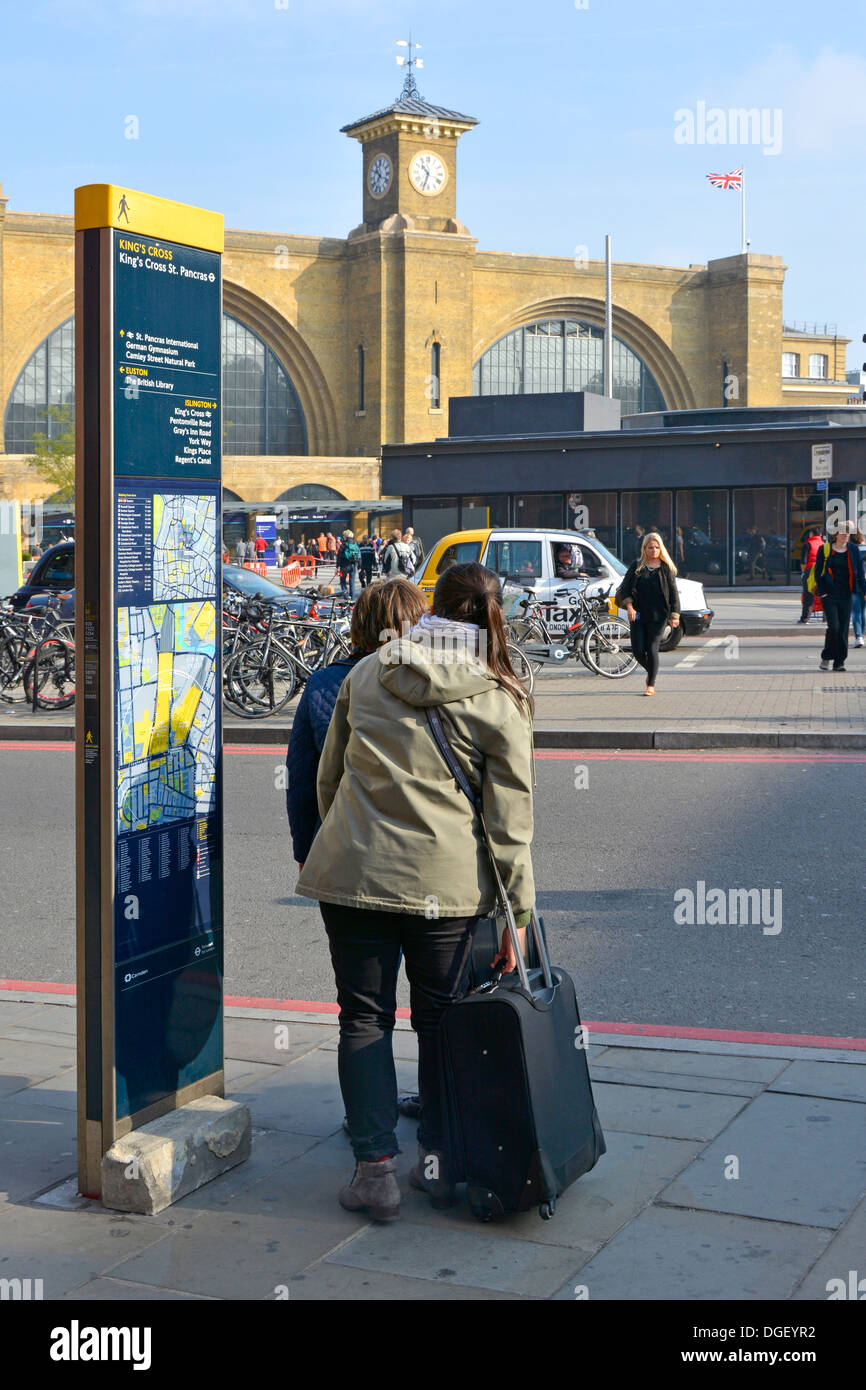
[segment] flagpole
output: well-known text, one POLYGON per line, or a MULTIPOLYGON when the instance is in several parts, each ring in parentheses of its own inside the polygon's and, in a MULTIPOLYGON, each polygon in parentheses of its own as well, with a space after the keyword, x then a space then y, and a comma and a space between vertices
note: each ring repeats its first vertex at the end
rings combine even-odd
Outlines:
POLYGON ((741 254, 745 254, 747 250, 746 233, 746 180, 745 167, 744 164, 742 168, 741 186, 741 254))

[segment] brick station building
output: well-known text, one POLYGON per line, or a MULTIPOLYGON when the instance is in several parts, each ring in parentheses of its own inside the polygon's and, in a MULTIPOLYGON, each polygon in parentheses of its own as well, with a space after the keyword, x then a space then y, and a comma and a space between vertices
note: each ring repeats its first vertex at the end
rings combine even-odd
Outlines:
MULTIPOLYGON (((224 260, 224 465, 226 540, 245 530, 252 512, 282 508, 282 519, 296 536, 323 523, 387 526, 400 516, 381 496, 381 446, 423 440, 447 433, 447 397, 602 390, 603 261, 564 255, 526 255, 481 249, 458 215, 458 143, 478 124, 474 118, 421 99, 410 71, 398 100, 342 128, 360 147, 362 222, 344 237, 296 236, 285 230, 227 230, 224 260)), ((742 254, 684 267, 613 264, 614 391, 625 414, 697 408, 844 404, 852 389, 845 380, 845 345, 830 325, 784 327, 782 302, 785 268, 779 256, 742 254)), ((47 498, 51 490, 26 464, 35 431, 57 431, 46 409, 73 402, 73 226, 71 216, 15 211, 0 190, 0 498, 47 498)))

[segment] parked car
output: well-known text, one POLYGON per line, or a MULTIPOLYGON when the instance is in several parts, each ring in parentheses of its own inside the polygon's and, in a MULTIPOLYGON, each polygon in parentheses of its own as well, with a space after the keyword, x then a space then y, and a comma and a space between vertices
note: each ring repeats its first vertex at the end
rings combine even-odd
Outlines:
MULTIPOLYGON (((553 632, 565 630, 566 616, 555 594, 565 589, 585 588, 588 594, 614 593, 626 571, 626 566, 593 535, 562 530, 490 528, 448 534, 435 544, 415 577, 420 589, 430 598, 439 575, 454 562, 478 561, 496 572, 507 588, 515 590, 522 585, 532 588, 548 612, 548 622, 553 632), (568 579, 556 575, 556 554, 563 545, 578 546, 582 554, 584 577, 568 579)), ((666 631, 662 643, 662 650, 673 650, 685 635, 698 635, 708 630, 714 615, 707 605, 702 584, 696 581, 678 578, 677 584, 681 607, 681 625, 666 631)))
POLYGON ((33 595, 44 594, 54 594, 69 592, 74 584, 74 541, 63 541, 45 551, 33 566, 25 581, 11 597, 12 606, 17 609, 24 609, 33 595))
MULTIPOLYGON (((64 541, 46 551, 36 563, 27 579, 11 597, 12 606, 17 609, 26 609, 33 598, 38 601, 32 606, 37 606, 53 595, 69 594, 74 601, 74 541, 64 541)), ((223 580, 225 588, 247 597, 260 596, 263 601, 283 606, 288 604, 292 613, 304 617, 312 605, 312 600, 242 567, 231 565, 223 565, 223 580)))

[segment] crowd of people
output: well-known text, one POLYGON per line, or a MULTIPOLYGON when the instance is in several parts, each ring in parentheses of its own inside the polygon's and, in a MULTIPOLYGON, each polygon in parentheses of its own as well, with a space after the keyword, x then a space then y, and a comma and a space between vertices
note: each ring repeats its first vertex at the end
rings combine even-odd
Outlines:
MULTIPOLYGON (((344 530, 338 539, 330 530, 308 538, 302 533, 298 540, 277 536, 273 544, 273 564, 280 569, 295 557, 314 556, 317 574, 320 567, 333 566, 341 594, 351 600, 355 599, 356 583, 363 591, 374 579, 399 577, 412 578, 420 568, 425 558, 424 545, 411 526, 404 532, 394 528, 387 538, 365 532, 358 538, 351 529, 344 530)), ((267 561, 269 542, 260 534, 254 539, 237 539, 234 549, 235 562, 239 565, 267 561)))

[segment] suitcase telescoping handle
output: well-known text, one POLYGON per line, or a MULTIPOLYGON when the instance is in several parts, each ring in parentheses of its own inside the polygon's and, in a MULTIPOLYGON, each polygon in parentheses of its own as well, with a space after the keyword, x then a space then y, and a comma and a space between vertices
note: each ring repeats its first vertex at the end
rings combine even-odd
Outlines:
MULTIPOLYGON (((531 986, 519 939, 514 913, 495 858, 481 807, 481 800, 475 793, 446 735, 438 709, 434 706, 427 706, 424 711, 435 742, 459 788, 467 798, 478 817, 493 872, 499 906, 499 915, 504 915, 517 963, 517 970, 522 988, 531 994, 531 986)), ((534 906, 530 915, 530 923, 534 936, 543 974, 546 990, 554 987, 547 949, 534 906)))

